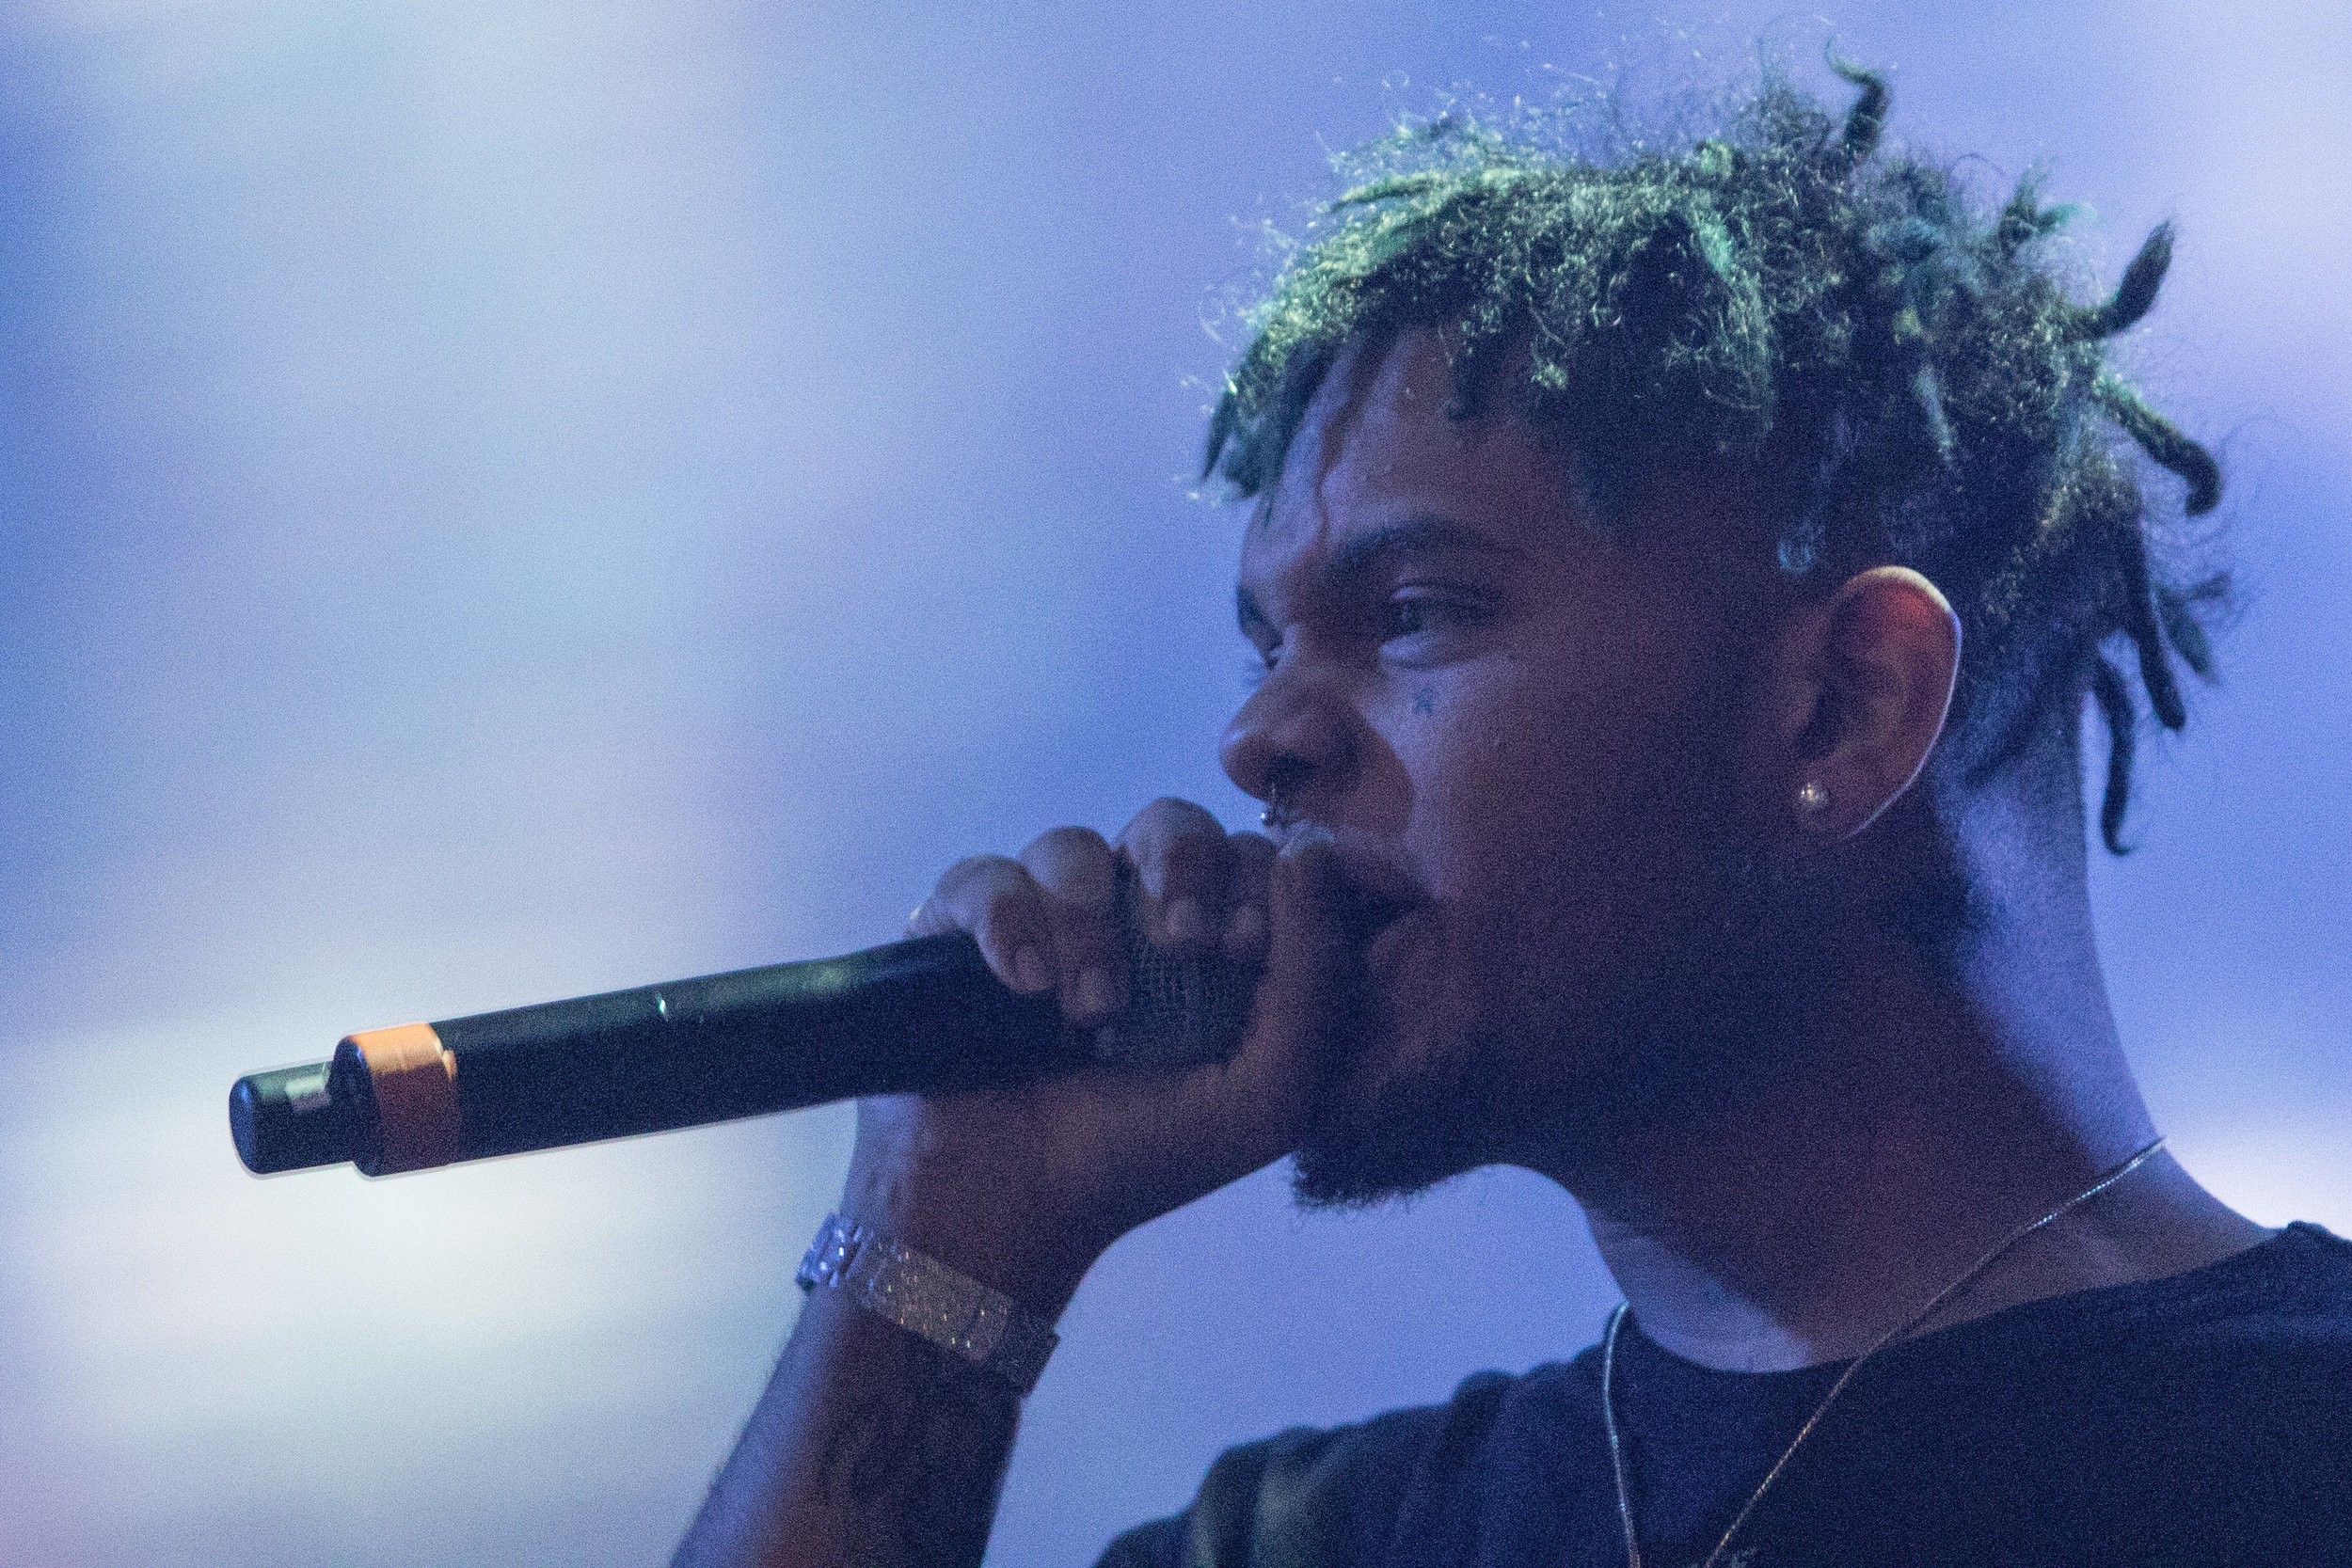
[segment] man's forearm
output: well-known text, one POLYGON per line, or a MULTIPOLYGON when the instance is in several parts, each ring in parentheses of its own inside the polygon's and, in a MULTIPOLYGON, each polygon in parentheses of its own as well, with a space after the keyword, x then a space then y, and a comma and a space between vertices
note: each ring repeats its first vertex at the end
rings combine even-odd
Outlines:
POLYGON ((675 1559, 675 1568, 857 1564, 885 1568, 977 1564, 982 1556, 1018 1418, 1019 1399, 1002 1378, 858 1307, 836 1291, 812 1294, 737 1449, 714 1484, 675 1559))

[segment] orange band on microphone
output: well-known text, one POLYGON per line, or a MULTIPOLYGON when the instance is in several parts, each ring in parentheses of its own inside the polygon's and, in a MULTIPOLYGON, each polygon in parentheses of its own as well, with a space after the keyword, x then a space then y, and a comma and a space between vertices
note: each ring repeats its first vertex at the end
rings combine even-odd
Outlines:
POLYGON ((413 1023, 352 1035, 345 1042, 354 1048, 367 1070, 379 1119, 380 1152, 376 1175, 429 1168, 455 1161, 459 1148, 459 1117, 456 1085, 456 1061, 429 1023, 413 1023))

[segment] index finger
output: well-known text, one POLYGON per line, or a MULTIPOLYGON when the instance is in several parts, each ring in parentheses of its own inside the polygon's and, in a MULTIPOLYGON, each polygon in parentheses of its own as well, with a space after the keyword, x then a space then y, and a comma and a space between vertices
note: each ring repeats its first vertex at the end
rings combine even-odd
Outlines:
POLYGON ((1140 910, 1148 939, 1162 948, 1204 948, 1216 942, 1225 922, 1231 856, 1226 831, 1212 814, 1190 802, 1167 797, 1151 803, 1121 831, 1117 846, 1136 869, 1140 910))

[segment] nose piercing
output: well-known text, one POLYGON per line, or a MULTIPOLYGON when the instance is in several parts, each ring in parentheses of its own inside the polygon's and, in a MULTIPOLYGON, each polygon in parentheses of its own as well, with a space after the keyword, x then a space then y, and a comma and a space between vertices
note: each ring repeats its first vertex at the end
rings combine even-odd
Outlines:
POLYGON ((1291 825, 1290 805, 1286 799, 1288 779, 1279 774, 1268 781, 1265 805, 1261 817, 1262 826, 1271 831, 1279 831, 1291 825))

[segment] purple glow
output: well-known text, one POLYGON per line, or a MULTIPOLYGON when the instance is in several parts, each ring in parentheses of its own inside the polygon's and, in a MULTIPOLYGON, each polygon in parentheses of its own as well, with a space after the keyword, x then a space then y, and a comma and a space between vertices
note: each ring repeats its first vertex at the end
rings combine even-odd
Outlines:
MULTIPOLYGON (((1069 820, 1112 826, 1161 792, 1255 818, 1216 768, 1213 739, 1241 690, 1229 601, 1233 524, 1185 499, 1206 392, 1229 351, 1200 331, 1251 257, 1235 233, 1321 191, 1322 158, 1460 79, 1504 98, 1692 24, 1697 48, 1735 61, 1778 6, 1611 8, 1603 21, 1537 4, 873 8, 31 1, 0 23, 0 1560, 56 1564, 640 1562, 663 1559, 749 1406, 797 1304, 790 1266, 837 1186, 850 1124, 837 1110, 373 1184, 340 1172, 254 1182, 234 1164, 221 1102, 238 1072, 324 1054, 341 1033, 886 941, 946 863, 1069 820)), ((2341 105, 2352 23, 2306 5, 2102 4, 1853 7, 1838 22, 1847 52, 1895 67, 1897 135, 1984 155, 1993 181, 2048 158, 2052 197, 2097 205, 2084 260, 2109 278, 2154 220, 2181 223, 2179 262, 2137 350, 2148 377, 2193 431, 2219 434, 2253 606, 2184 738, 2145 767, 2135 858, 2095 872, 2112 990, 2159 1119, 2185 1164, 2258 1218, 2351 1226, 2347 807, 2352 657, 2338 600, 2352 571, 2352 327, 2340 303, 2352 219, 2341 105)), ((1534 1179, 1497 1173, 1377 1217, 1303 1220, 1263 1176, 1130 1239, 1082 1291, 1028 1418, 992 1562, 1086 1562, 1117 1528, 1179 1506, 1226 1443, 1442 1395, 1467 1371, 1572 1354, 1614 1298, 1569 1203, 1534 1179), (1475 1296, 1430 1261, 1439 1242, 1485 1259, 1475 1296)))

